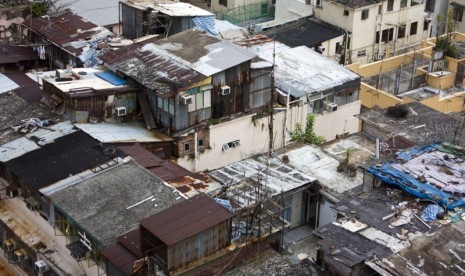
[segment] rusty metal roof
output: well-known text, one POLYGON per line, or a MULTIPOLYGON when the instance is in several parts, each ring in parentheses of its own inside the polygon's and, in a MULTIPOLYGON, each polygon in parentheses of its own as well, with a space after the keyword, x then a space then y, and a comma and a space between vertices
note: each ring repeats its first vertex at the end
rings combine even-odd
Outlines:
POLYGON ((205 194, 201 194, 171 207, 150 217, 140 221, 140 225, 145 228, 167 245, 173 245, 185 239, 195 235, 234 216, 234 215, 205 194))
POLYGON ((120 243, 116 243, 106 248, 102 253, 107 259, 110 262, 114 265, 125 275, 134 275, 134 264, 137 259, 137 257, 130 251, 120 243))
POLYGON ((153 51, 150 51, 143 47, 154 41, 152 38, 139 43, 130 45, 115 51, 108 52, 99 57, 105 64, 108 67, 115 71, 119 71, 124 74, 132 78, 136 81, 150 89, 157 90, 164 90, 168 87, 174 87, 176 89, 181 88, 202 80, 207 77, 184 65, 170 57, 164 54, 159 54, 153 51))
POLYGON ((114 35, 107 29, 96 25, 75 14, 71 10, 67 10, 59 15, 53 16, 44 16, 23 21, 23 25, 29 28, 41 36, 78 57, 83 52, 83 48, 89 44, 99 38, 105 38, 110 35, 114 35))

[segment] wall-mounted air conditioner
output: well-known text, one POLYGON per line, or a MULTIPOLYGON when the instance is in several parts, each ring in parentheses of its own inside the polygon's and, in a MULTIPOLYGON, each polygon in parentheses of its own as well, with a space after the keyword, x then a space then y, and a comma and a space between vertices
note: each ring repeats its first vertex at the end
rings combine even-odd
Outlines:
POLYGON ((326 111, 333 112, 337 110, 338 106, 337 104, 330 102, 326 102, 324 103, 325 109, 326 111))
POLYGON ((49 267, 48 266, 43 260, 38 260, 40 261, 35 262, 35 268, 36 272, 40 273, 44 273, 48 271, 49 271, 49 267))
POLYGON ((3 241, 3 245, 4 249, 6 252, 10 252, 16 249, 16 241, 13 239, 7 239, 3 241))
POLYGON ((325 51, 325 47, 321 46, 318 46, 318 52, 323 53, 325 51))
POLYGON ((222 95, 222 96, 230 94, 231 90, 230 86, 226 86, 225 84, 225 86, 221 86, 220 91, 220 95, 222 95))
POLYGON ((193 97, 190 95, 181 95, 180 98, 180 103, 184 105, 187 105, 193 103, 193 97))
POLYGON ((115 109, 115 113, 118 117, 123 116, 127 114, 127 110, 126 107, 116 107, 115 109))

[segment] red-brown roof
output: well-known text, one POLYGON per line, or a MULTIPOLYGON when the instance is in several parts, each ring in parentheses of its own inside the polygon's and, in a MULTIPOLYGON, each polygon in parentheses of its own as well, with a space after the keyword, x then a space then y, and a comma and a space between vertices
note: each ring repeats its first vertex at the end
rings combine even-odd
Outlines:
POLYGON ((185 176, 190 176, 194 179, 198 179, 204 181, 208 181, 209 177, 203 174, 197 173, 193 173, 179 165, 168 160, 164 160, 155 155, 149 151, 145 149, 139 144, 132 144, 134 145, 122 146, 118 146, 122 151, 136 160, 136 162, 147 169, 155 175, 165 181, 169 182, 184 179, 185 176))
POLYGON ((72 42, 82 41, 86 41, 102 32, 102 28, 88 21, 76 14, 75 14, 70 10, 66 10, 63 14, 55 16, 45 17, 39 17, 24 21, 23 24, 45 38, 57 45, 78 56, 82 53, 82 48, 76 48, 71 45, 72 42))
POLYGON ((219 204, 214 200, 204 194, 202 194, 186 200, 152 216, 140 221, 140 225, 149 231, 164 243, 169 246, 177 243, 185 239, 195 235, 220 223, 234 216, 234 215, 219 204))
POLYGON ((102 253, 107 259, 109 261, 121 271, 125 275, 134 275, 134 263, 137 259, 137 257, 120 243, 116 243, 106 248, 102 253))

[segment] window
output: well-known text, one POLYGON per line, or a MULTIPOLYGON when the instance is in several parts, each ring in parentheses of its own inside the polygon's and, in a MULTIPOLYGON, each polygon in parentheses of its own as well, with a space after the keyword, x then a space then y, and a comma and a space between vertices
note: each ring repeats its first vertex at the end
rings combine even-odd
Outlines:
POLYGON ((349 11, 348 10, 344 10, 343 12, 343 16, 349 16, 349 11))
POLYGON ((384 42, 388 42, 393 40, 393 37, 394 29, 392 28, 384 30, 383 29, 382 34, 381 41, 384 42))
POLYGON ((203 147, 204 145, 204 139, 198 139, 197 145, 199 146, 197 147, 203 147))
POLYGON ((408 0, 401 0, 400 4, 400 8, 404 8, 408 6, 408 0))
POLYGON ((411 22, 410 31, 410 35, 414 35, 418 33, 417 32, 418 22, 413 22, 412 24, 411 22))
POLYGON ((394 4, 394 0, 388 0, 387 7, 387 11, 390 12, 388 11, 393 11, 394 4))
POLYGON ((227 0, 219 0, 219 4, 224 6, 227 7, 228 3, 227 5, 227 0))
POLYGON ((188 89, 187 93, 193 96, 193 101, 190 105, 189 103, 188 112, 192 112, 198 110, 211 107, 211 90, 199 91, 202 90, 197 88, 196 92, 193 92, 189 90, 188 89))
POLYGON ((423 31, 427 31, 429 28, 429 21, 425 20, 424 23, 423 27, 423 31))
POLYGON ((268 3, 262 3, 261 6, 261 15, 265 15, 268 14, 268 3))
POLYGON ((343 50, 341 46, 341 42, 337 42, 335 46, 335 54, 338 54, 343 52, 343 50))
POLYGON ((362 11, 361 16, 361 20, 365 20, 368 19, 369 14, 369 10, 367 9, 363 10, 362 11))
POLYGON ((435 6, 435 0, 426 0, 425 7, 425 11, 430 12, 434 12, 435 6))
POLYGON ((188 142, 186 143, 184 143, 184 151, 190 151, 190 143, 188 142))
POLYGON ((453 19, 457 22, 462 22, 463 17, 463 13, 464 9, 460 7, 455 7, 453 10, 453 19))
POLYGON ((363 50, 359 50, 357 53, 357 57, 361 57, 366 56, 366 50, 365 49, 363 50))
POLYGON ((164 99, 160 97, 159 96, 157 101, 158 103, 158 108, 173 115, 174 115, 174 97, 172 97, 168 99, 164 99))
POLYGON ((397 38, 404 38, 406 33, 406 25, 400 25, 398 28, 398 34, 397 38))
POLYGON ((241 140, 235 140, 233 141, 222 145, 222 151, 227 151, 231 149, 232 148, 236 148, 240 146, 241 146, 240 141, 241 140))

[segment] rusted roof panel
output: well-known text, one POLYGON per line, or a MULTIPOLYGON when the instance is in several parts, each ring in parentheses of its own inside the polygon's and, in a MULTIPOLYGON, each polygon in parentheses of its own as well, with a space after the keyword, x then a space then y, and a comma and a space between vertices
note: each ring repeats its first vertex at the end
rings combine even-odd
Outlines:
POLYGON ((131 251, 137 258, 142 258, 143 254, 140 248, 140 234, 139 229, 135 229, 117 238, 118 242, 122 244, 127 249, 131 251))
POLYGON ((55 16, 46 16, 25 20, 23 24, 45 38, 57 45, 58 45, 77 56, 81 54, 84 46, 94 39, 100 37, 105 37, 112 34, 109 30, 98 26, 73 13, 71 10, 67 10, 63 13, 55 16))
POLYGON ((116 243, 106 248, 102 253, 107 259, 110 262, 118 268, 119 268, 123 275, 134 275, 134 263, 137 259, 137 257, 120 243, 116 243))
POLYGON ((181 88, 202 80, 206 78, 204 75, 176 61, 171 57, 161 54, 149 50, 152 39, 140 43, 127 46, 115 51, 109 52, 99 57, 106 65, 116 71, 119 71, 150 89, 157 90, 164 90, 168 85, 176 89, 181 88))
POLYGON ((233 214, 220 205, 214 200, 204 194, 201 194, 171 207, 150 217, 140 221, 140 225, 145 228, 167 245, 173 245, 187 238, 195 235, 234 216, 233 214))

